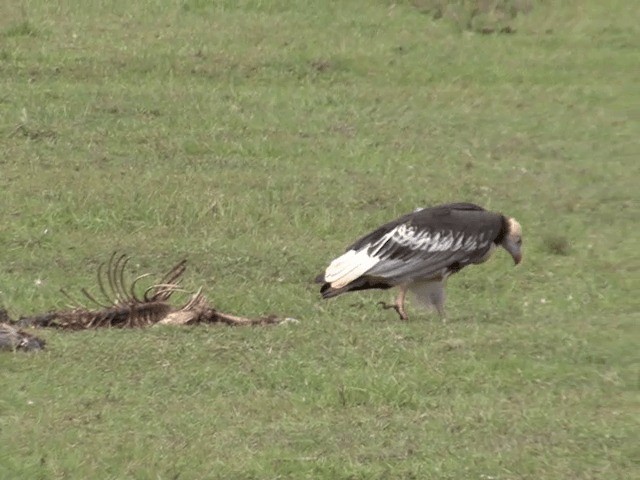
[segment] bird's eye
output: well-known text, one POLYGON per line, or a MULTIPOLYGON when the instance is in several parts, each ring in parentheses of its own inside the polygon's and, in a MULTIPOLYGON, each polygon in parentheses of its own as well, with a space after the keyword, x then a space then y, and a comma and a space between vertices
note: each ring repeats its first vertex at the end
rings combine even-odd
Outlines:
POLYGON ((516 242, 518 246, 519 244, 519 247, 522 243, 522 238, 518 238, 516 242))

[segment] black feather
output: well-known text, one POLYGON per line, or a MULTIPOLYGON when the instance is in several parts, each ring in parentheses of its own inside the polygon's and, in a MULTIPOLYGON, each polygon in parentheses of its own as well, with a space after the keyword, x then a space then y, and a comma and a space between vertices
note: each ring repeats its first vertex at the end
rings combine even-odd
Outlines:
POLYGON ((339 295, 348 291, 353 291, 371 289, 388 289, 393 287, 394 285, 379 278, 369 277, 360 277, 342 288, 334 289, 329 283, 325 283, 321 288, 320 292, 323 298, 330 298, 339 295))
MULTIPOLYGON (((346 251, 353 249, 357 251, 369 244, 373 245, 385 235, 400 225, 405 224, 415 228, 419 231, 428 231, 434 233, 451 231, 455 234, 463 234, 467 236, 484 234, 489 234, 501 229, 505 221, 504 217, 498 213, 490 212, 479 206, 471 203, 451 203, 423 209, 405 215, 397 219, 387 223, 359 239, 347 248, 346 251)), ((390 251, 385 253, 391 258, 406 258, 409 249, 391 245, 390 251)))

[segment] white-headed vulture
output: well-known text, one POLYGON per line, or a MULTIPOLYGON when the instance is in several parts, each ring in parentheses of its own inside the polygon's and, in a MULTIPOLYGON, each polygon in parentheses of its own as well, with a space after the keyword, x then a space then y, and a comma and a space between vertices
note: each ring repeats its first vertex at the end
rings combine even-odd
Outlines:
POLYGON ((522 233, 520 224, 514 219, 470 203, 451 203, 417 210, 388 223, 359 239, 348 248, 345 253, 332 261, 323 274, 316 278, 316 283, 322 283, 321 292, 323 298, 330 298, 347 292, 368 289, 386 289, 399 286, 399 292, 394 305, 382 304, 386 308, 394 308, 404 321, 408 318, 404 305, 406 292, 412 291, 419 301, 438 310, 439 315, 444 317, 445 285, 447 277, 469 265, 483 263, 489 258, 497 246, 503 246, 511 255, 516 265, 522 260, 522 233))

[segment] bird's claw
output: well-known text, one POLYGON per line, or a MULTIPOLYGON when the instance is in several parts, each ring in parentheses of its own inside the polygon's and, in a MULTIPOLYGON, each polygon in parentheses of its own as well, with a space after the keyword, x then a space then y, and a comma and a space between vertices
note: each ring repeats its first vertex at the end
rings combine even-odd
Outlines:
POLYGON ((379 301, 377 305, 380 305, 382 309, 394 309, 398 314, 401 320, 408 320, 408 317, 401 307, 397 304, 389 304, 383 301, 379 301))
POLYGON ((382 309, 393 309, 398 310, 398 306, 395 304, 389 304, 383 301, 379 301, 376 305, 380 305, 382 309))

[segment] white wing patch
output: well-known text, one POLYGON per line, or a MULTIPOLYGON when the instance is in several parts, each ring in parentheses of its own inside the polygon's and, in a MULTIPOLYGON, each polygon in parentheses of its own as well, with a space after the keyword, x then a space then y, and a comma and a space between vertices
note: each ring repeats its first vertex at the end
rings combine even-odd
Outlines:
POLYGON ((325 271, 325 281, 331 284, 331 287, 337 289, 343 287, 358 278, 380 261, 380 259, 367 253, 368 248, 357 251, 350 250, 341 256, 332 261, 325 271))
POLYGON ((401 247, 406 247, 412 250, 428 252, 438 252, 463 250, 469 252, 485 247, 490 243, 484 240, 484 234, 477 236, 469 236, 465 237, 463 233, 455 233, 451 230, 447 230, 435 233, 427 230, 418 230, 417 228, 407 224, 401 224, 392 230, 374 244, 375 249, 371 254, 376 255, 389 239, 401 247))

